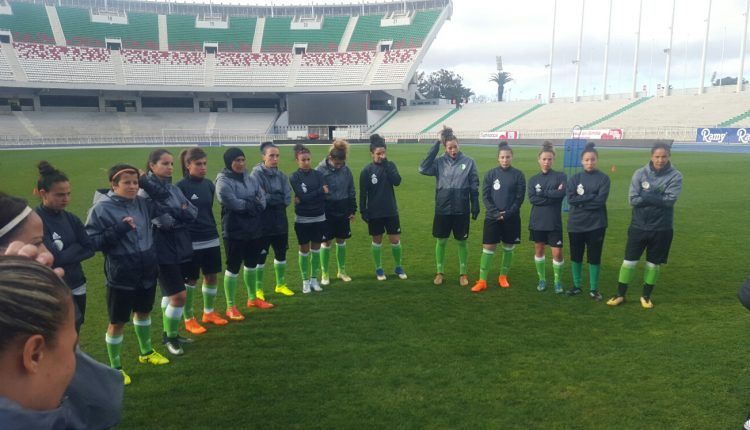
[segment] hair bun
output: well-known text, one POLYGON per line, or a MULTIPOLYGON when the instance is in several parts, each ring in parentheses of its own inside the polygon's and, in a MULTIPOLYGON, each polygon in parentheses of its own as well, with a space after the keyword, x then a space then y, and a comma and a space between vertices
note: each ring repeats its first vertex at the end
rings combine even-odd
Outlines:
POLYGON ((452 128, 444 125, 442 131, 441 129, 440 135, 443 141, 445 141, 449 140, 454 137, 454 133, 452 128))
POLYGON ((58 170, 53 167, 50 163, 44 160, 43 160, 38 163, 38 170, 40 175, 45 176, 53 175, 58 173, 58 170))

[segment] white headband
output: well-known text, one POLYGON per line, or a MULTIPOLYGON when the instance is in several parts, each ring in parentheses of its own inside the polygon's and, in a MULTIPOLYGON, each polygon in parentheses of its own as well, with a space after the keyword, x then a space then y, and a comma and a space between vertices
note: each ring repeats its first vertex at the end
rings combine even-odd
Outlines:
POLYGON ((0 237, 4 236, 19 224, 31 213, 32 209, 27 205, 24 210, 20 213, 13 219, 3 227, 0 230, 0 237))

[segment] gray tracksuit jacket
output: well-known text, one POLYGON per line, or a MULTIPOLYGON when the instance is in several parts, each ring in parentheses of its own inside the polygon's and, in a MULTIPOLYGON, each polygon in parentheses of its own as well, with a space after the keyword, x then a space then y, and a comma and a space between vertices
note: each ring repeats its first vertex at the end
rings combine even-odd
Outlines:
POLYGON ((262 162, 252 169, 252 176, 257 179, 266 196, 266 207, 261 216, 263 236, 270 236, 288 234, 288 221, 286 212, 286 208, 291 204, 292 192, 287 176, 279 169, 271 169, 264 166, 262 162))
POLYGON ((428 154, 419 167, 419 173, 428 176, 436 176, 435 215, 453 215, 464 214, 476 211, 478 213, 479 178, 474 160, 459 152, 455 160, 446 155, 437 157, 441 144, 438 140, 430 150, 428 154), (473 208, 476 203, 477 207, 473 208))
POLYGON ((224 238, 238 240, 250 240, 262 236, 261 220, 260 216, 266 207, 266 197, 257 180, 246 172, 240 174, 225 168, 218 174, 215 182, 217 197, 222 206, 221 210, 222 232, 224 238))
POLYGON ((355 187, 352 173, 348 166, 344 165, 340 169, 336 169, 331 166, 326 158, 320 162, 316 169, 323 174, 325 182, 328 185, 329 191, 325 198, 326 202, 326 208, 325 210, 327 219, 335 217, 347 217, 356 213, 357 208, 355 187))
POLYGON ((577 233, 587 232, 608 227, 608 223, 606 203, 610 190, 610 178, 599 170, 595 170, 591 172, 582 171, 572 176, 565 187, 570 208, 568 220, 568 232, 577 233))
POLYGON ((650 163, 634 172, 629 189, 629 202, 632 207, 632 216, 631 227, 642 230, 654 231, 672 230, 673 224, 674 206, 682 190, 682 174, 669 163, 659 172, 654 171, 651 161, 650 163))

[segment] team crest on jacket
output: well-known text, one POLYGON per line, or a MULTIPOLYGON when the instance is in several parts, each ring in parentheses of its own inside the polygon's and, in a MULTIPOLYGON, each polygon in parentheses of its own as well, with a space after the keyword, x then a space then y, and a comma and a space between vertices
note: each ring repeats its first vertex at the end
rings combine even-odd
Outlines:
POLYGON ((371 183, 374 185, 378 183, 378 180, 376 174, 372 174, 371 177, 371 183))
POLYGON ((650 187, 650 183, 647 181, 643 181, 641 184, 641 185, 644 190, 648 190, 650 187))
POLYGON ((464 163, 461 164, 461 169, 464 170, 466 169, 466 164, 464 163))
POLYGON ((493 189, 496 190, 496 191, 501 189, 501 184, 499 180, 500 179, 495 179, 493 183, 493 189))
POLYGON ((305 183, 302 183, 301 186, 303 192, 306 193, 308 191, 307 186, 305 183))
POLYGON ((538 193, 540 193, 542 189, 541 190, 541 186, 538 182, 535 186, 535 191, 538 193))
POLYGON ((578 184, 576 191, 578 195, 584 195, 585 192, 583 184, 578 184))
POLYGON ((59 233, 53 232, 52 236, 53 242, 58 251, 62 251, 64 247, 64 242, 63 244, 62 237, 58 234, 59 233))

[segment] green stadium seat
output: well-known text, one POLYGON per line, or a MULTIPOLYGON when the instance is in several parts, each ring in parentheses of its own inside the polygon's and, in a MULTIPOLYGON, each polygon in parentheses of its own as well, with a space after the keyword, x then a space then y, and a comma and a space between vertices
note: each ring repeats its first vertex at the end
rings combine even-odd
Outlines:
POLYGON ((291 30, 292 17, 272 17, 266 18, 261 52, 291 52, 295 43, 307 43, 307 52, 336 52, 349 20, 349 16, 325 16, 320 30, 291 30))
POLYGON ((68 45, 79 46, 105 47, 105 38, 119 38, 122 42, 122 47, 128 49, 145 49, 158 50, 158 18, 157 14, 147 13, 127 12, 128 24, 114 24, 91 22, 89 9, 62 7, 57 7, 57 11, 64 34, 68 45))
POLYGON ((24 3, 12 2, 10 4, 14 15, 0 15, 0 28, 9 29, 13 36, 13 40, 17 42, 55 44, 52 30, 47 15, 44 5, 24 3))

